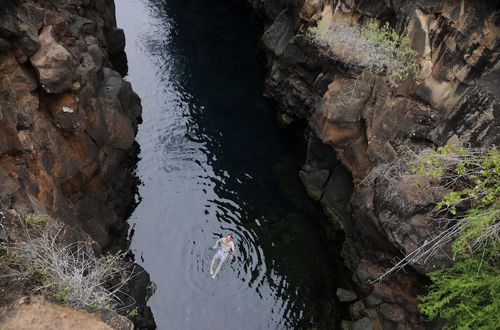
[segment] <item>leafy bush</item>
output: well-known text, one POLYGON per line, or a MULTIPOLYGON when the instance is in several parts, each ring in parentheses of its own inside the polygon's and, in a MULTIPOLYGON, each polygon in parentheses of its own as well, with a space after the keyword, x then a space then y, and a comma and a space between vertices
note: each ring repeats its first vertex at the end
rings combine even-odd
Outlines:
POLYGON ((450 329, 496 329, 500 323, 500 288, 500 278, 498 269, 479 256, 474 256, 457 263, 453 267, 430 273, 429 275, 433 283, 429 288, 428 294, 419 298, 423 301, 419 308, 423 313, 431 318, 440 317, 448 320, 445 328, 450 329))
POLYGON ((380 27, 373 21, 362 27, 358 26, 354 22, 346 21, 336 21, 329 25, 322 19, 317 22, 317 26, 309 28, 310 34, 314 41, 328 50, 331 56, 338 59, 347 64, 379 74, 385 73, 388 76, 390 84, 394 87, 398 86, 400 82, 416 72, 418 67, 416 59, 418 54, 411 49, 409 38, 401 36, 392 29, 388 23, 386 23, 380 27))
POLYGON ((436 206, 432 215, 434 220, 441 224, 441 231, 406 256, 393 267, 381 275, 379 279, 418 260, 426 260, 447 244, 451 244, 454 259, 458 261, 452 267, 429 273, 432 282, 428 294, 422 297, 421 311, 431 318, 440 317, 448 320, 447 327, 451 329, 496 329, 500 321, 497 312, 500 308, 500 271, 498 266, 500 239, 500 152, 494 147, 487 149, 469 149, 444 146, 435 151, 426 149, 418 153, 409 152, 399 159, 389 164, 382 164, 374 168, 367 178, 367 182, 387 185, 389 194, 397 194, 398 183, 405 177, 410 177, 416 184, 425 177, 433 178, 434 186, 428 189, 443 189, 447 192, 436 206))
POLYGON ((457 148, 453 151, 449 146, 445 146, 432 153, 421 157, 412 163, 412 172, 418 175, 428 175, 439 178, 445 188, 453 190, 442 197, 442 201, 437 204, 435 214, 441 218, 448 218, 460 222, 460 233, 455 239, 453 245, 453 251, 457 254, 470 256, 488 246, 499 244, 500 214, 500 154, 495 147, 486 150, 457 148))
POLYGON ((447 191, 441 202, 436 205, 432 215, 434 221, 440 225, 441 231, 436 233, 420 246, 400 260, 391 268, 381 275, 380 279, 411 264, 421 260, 425 261, 446 245, 452 243, 453 251, 460 256, 471 256, 487 246, 498 246, 500 225, 499 221, 500 213, 500 155, 498 150, 494 147, 490 149, 470 148, 452 148, 447 145, 436 150, 425 149, 417 153, 409 151, 394 161, 388 164, 380 164, 373 168, 363 183, 382 185, 385 189, 385 198, 390 199, 398 196, 402 184, 406 185, 413 184, 417 185, 426 178, 432 178, 434 186, 428 186, 427 190, 447 191))

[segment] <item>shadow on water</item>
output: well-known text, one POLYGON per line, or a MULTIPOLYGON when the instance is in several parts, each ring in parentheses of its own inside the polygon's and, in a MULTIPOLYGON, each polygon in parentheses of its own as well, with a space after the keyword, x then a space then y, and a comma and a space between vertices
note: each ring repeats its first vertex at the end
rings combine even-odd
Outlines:
POLYGON ((130 219, 135 231, 131 246, 158 287, 150 302, 159 329, 214 329, 225 327, 240 329, 284 328, 289 329, 313 328, 330 329, 339 327, 341 309, 335 300, 335 289, 345 284, 346 274, 331 261, 341 257, 330 255, 321 237, 319 224, 323 216, 318 206, 307 197, 298 177, 306 147, 300 138, 276 128, 273 108, 262 96, 263 72, 256 53, 256 33, 248 16, 248 9, 237 1, 223 0, 121 0, 116 2, 118 25, 125 29, 130 70, 128 79, 141 97, 143 105, 143 121, 137 138, 142 148, 137 172, 143 183, 139 189, 141 202, 130 219), (218 237, 225 233, 234 233, 239 258, 227 263, 216 280, 209 278, 208 267, 213 251, 208 249, 218 237))

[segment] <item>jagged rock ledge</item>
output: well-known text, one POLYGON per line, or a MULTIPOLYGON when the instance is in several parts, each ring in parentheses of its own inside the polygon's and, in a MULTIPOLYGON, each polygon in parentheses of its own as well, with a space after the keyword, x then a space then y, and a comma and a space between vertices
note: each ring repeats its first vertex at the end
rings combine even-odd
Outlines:
POLYGON ((383 187, 359 184, 374 165, 391 161, 407 150, 441 146, 448 143, 484 147, 500 143, 500 67, 498 60, 500 45, 500 8, 496 3, 475 1, 291 0, 280 1, 248 0, 259 16, 264 29, 262 41, 266 55, 268 71, 264 94, 278 102, 281 112, 279 117, 287 120, 305 120, 308 124, 306 135, 309 142, 306 162, 300 175, 311 197, 319 201, 330 218, 330 227, 345 232, 343 255, 357 285, 361 299, 350 306, 352 321, 343 322, 341 327, 363 329, 428 329, 441 327, 439 322, 427 323, 418 311, 416 296, 424 292, 425 273, 449 263, 445 255, 437 254, 425 264, 417 264, 385 281, 372 283, 380 274, 383 268, 390 266, 393 259, 411 251, 426 240, 433 227, 429 215, 439 197, 409 186, 398 196, 388 199, 383 187), (352 67, 342 60, 342 56, 329 56, 312 41, 308 29, 321 19, 326 24, 348 20, 362 26, 372 20, 388 22, 400 33, 406 32, 411 41, 411 47, 418 52, 419 70, 416 76, 404 80, 398 88, 391 88, 385 76, 372 74, 352 67))
MULTIPOLYGON (((36 211, 66 224, 68 241, 93 239, 97 251, 108 251, 126 247, 127 224, 125 220, 133 205, 137 180, 131 172, 139 149, 134 140, 141 113, 140 99, 122 77, 127 72, 124 32, 116 27, 115 10, 113 0, 12 0, 3 2, 0 11, 0 209, 6 216, 2 218, 0 240, 8 241, 17 239, 11 221, 18 215, 36 211)), ((154 328, 154 323, 144 297, 149 280, 147 273, 143 272, 130 287, 135 287, 135 292, 142 292, 142 297, 135 297, 139 305, 139 315, 147 315, 138 328, 154 328)))

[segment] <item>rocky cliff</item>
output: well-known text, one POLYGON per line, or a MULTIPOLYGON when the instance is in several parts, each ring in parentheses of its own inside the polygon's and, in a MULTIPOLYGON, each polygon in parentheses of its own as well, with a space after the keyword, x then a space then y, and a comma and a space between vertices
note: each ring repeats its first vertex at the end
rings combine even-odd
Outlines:
POLYGON ((250 0, 264 25, 262 40, 266 52, 268 71, 265 94, 278 102, 281 112, 279 117, 285 121, 302 120, 308 123, 306 137, 309 141, 306 162, 300 175, 311 197, 319 201, 331 220, 331 228, 345 232, 343 252, 346 264, 353 271, 353 279, 358 285, 360 300, 349 307, 354 323, 345 322, 343 326, 356 328, 415 329, 439 327, 439 323, 427 323, 418 312, 416 295, 423 293, 426 272, 446 264, 447 260, 438 254, 424 264, 416 264, 405 271, 381 282, 372 283, 394 259, 413 250, 427 239, 432 231, 429 214, 439 197, 410 185, 394 198, 388 198, 383 187, 362 183, 365 177, 375 165, 391 162, 407 151, 452 144, 471 146, 499 145, 500 139, 500 67, 498 63, 500 27, 500 6, 493 2, 463 1, 304 0, 268 1, 250 0), (326 50, 313 41, 310 27, 315 27, 320 20, 326 26, 346 22, 362 27, 373 21, 380 23, 387 22, 399 33, 409 37, 411 48, 417 52, 418 72, 403 80, 397 87, 391 86, 387 75, 370 73, 361 66, 355 66, 343 55, 352 45, 326 50))
POLYGON ((95 313, 91 314, 85 311, 78 311, 71 308, 52 303, 39 296, 34 296, 30 297, 23 297, 10 306, 0 310, 0 329, 4 330, 19 329, 17 330, 30 329, 56 329, 61 330, 90 329, 109 330, 113 329, 120 330, 133 330, 134 326, 132 322, 125 317, 119 315, 115 312, 108 311, 100 314, 95 313))
POLYGON ((3 213, 0 239, 4 241, 16 240, 16 234, 10 221, 23 214, 31 212, 45 214, 66 224, 70 240, 94 240, 96 251, 111 250, 123 247, 127 232, 126 216, 133 202, 136 180, 131 171, 138 150, 134 140, 141 112, 140 100, 131 87, 121 76, 126 73, 125 39, 123 31, 116 27, 113 0, 90 1, 86 0, 4 0, 0 10, 0 209, 3 213))
POLYGON ((32 210, 46 213, 86 232, 104 249, 112 240, 111 229, 118 232, 124 228, 123 216, 133 197, 133 179, 128 168, 127 160, 133 153, 134 136, 141 109, 139 99, 130 86, 114 68, 112 60, 123 56, 124 32, 116 28, 113 1, 10 1, 3 7, 0 22, 1 55, 0 60, 0 174, 2 178, 1 202, 3 208, 15 207, 20 211, 32 210))

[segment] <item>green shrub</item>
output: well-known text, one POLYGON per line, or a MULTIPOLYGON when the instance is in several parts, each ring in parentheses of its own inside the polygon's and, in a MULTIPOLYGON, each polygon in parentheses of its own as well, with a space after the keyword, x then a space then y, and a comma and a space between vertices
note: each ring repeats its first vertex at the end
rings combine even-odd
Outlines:
POLYGON ((432 179, 433 186, 426 188, 447 191, 432 213, 433 219, 441 224, 441 231, 436 233, 415 250, 408 254, 393 267, 384 273, 381 278, 419 260, 426 260, 439 250, 451 244, 453 257, 457 261, 452 267, 428 273, 433 282, 427 295, 421 297, 420 311, 431 318, 440 317, 447 320, 447 329, 496 329, 500 323, 499 317, 497 313, 500 309, 500 271, 498 266, 500 239, 500 154, 496 147, 485 149, 472 148, 468 149, 445 146, 434 150, 425 149, 417 153, 409 152, 390 164, 380 165, 373 169, 368 178, 368 182, 386 185, 391 195, 397 194, 398 182, 412 182, 402 178, 410 178, 417 184, 426 177, 432 179))
POLYGON ((444 146, 433 152, 416 159, 412 164, 412 172, 418 175, 428 175, 440 179, 444 188, 452 190, 443 197, 436 207, 435 214, 442 218, 463 218, 460 222, 460 232, 454 240, 452 247, 455 253, 464 256, 472 256, 478 249, 482 250, 485 246, 498 244, 500 209, 500 154, 496 147, 484 150, 458 148, 453 150, 448 146, 444 146))
POLYGON ((308 31, 315 42, 328 49, 330 55, 347 64, 378 74, 386 74, 392 87, 396 87, 405 79, 412 74, 416 73, 418 68, 417 59, 417 54, 410 46, 410 38, 400 35, 392 29, 388 23, 379 27, 374 21, 370 22, 363 27, 358 26, 352 21, 336 21, 328 26, 323 19, 318 21, 316 26, 310 27, 308 31))
POLYGON ((48 222, 49 219, 48 216, 38 213, 34 212, 32 213, 28 213, 24 215, 24 219, 27 225, 34 226, 42 225, 48 222))
POLYGON ((430 278, 433 282, 429 287, 428 293, 420 298, 422 302, 419 307, 422 313, 432 318, 439 317, 447 320, 445 329, 497 329, 500 324, 500 276, 499 269, 491 264, 491 258, 482 259, 480 254, 456 263, 453 267, 429 273, 430 278))

